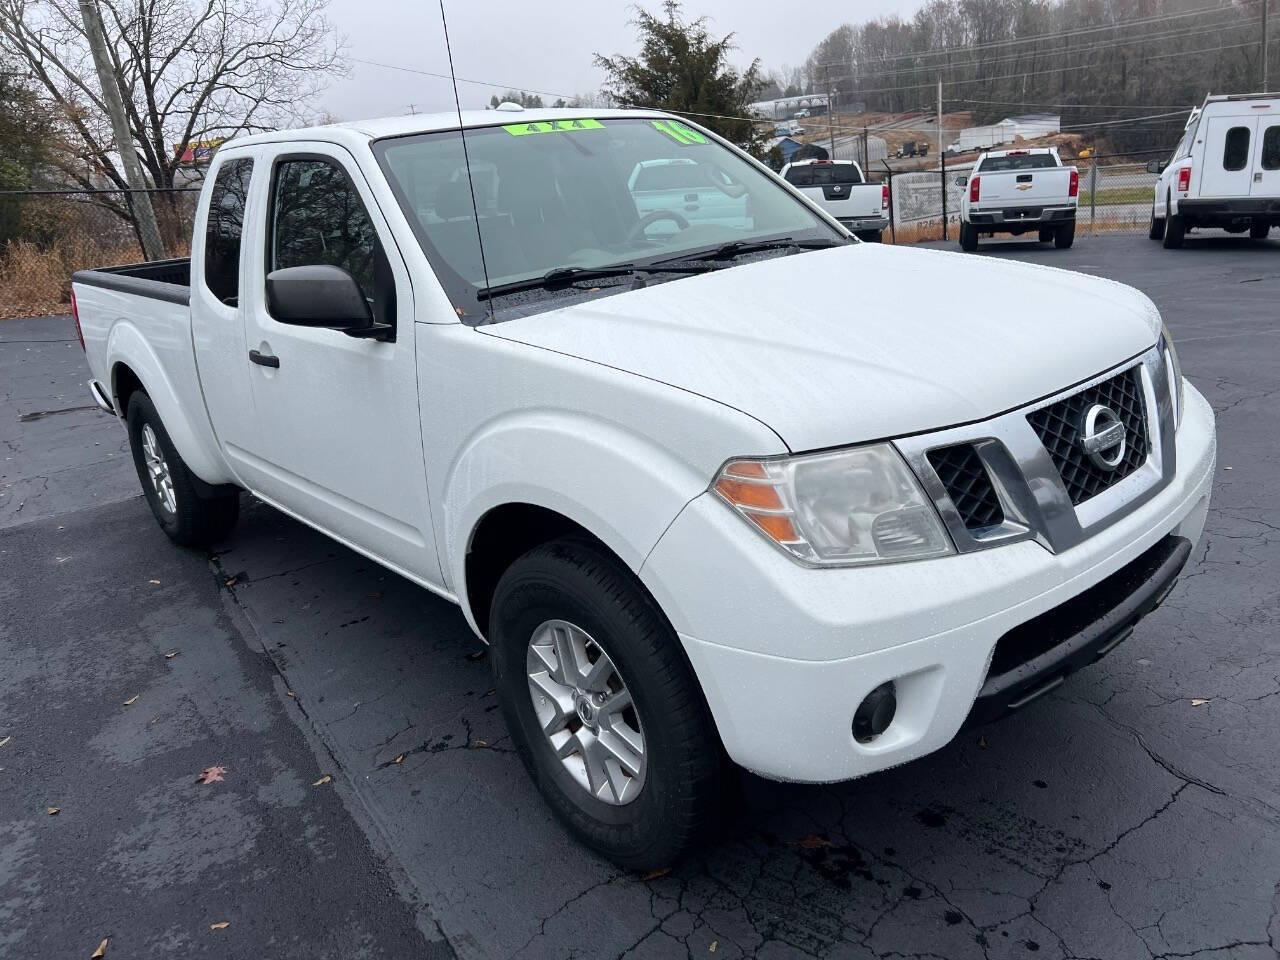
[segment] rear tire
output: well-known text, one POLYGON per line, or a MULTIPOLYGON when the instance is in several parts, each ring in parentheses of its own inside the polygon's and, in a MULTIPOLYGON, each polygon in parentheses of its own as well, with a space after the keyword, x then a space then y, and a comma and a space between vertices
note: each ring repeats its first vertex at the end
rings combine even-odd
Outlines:
POLYGON ((1256 222, 1250 225, 1249 234, 1250 238, 1254 240, 1261 240, 1266 239, 1270 231, 1270 224, 1264 223, 1258 223, 1256 222))
POLYGON ((236 524, 239 513, 239 491, 211 496, 199 493, 202 482, 195 477, 177 452, 149 396, 139 389, 130 397, 126 419, 132 455, 145 498, 162 530, 177 544, 190 547, 207 546, 224 540, 236 524))
POLYGON ((1073 221, 1067 224, 1063 225, 1056 228, 1054 236, 1054 244, 1057 249, 1068 249, 1072 246, 1075 236, 1075 222, 1073 221))
POLYGON ((1182 247, 1185 236, 1186 226, 1183 215, 1173 215, 1170 201, 1167 197, 1166 204, 1166 213, 1162 243, 1164 249, 1176 249, 1182 247))
POLYGON ((1153 201, 1148 237, 1152 240, 1162 240, 1165 229, 1165 218, 1156 218, 1154 202, 1153 201))
POLYGON ((978 233, 975 227, 968 223, 962 221, 960 225, 960 244, 963 250, 970 252, 978 250, 978 233))
POLYGON ((537 547, 516 560, 501 578, 491 605, 491 656, 495 682, 509 730, 531 778, 555 814, 580 841, 623 867, 644 871, 667 866, 709 829, 719 802, 725 767, 719 740, 698 685, 677 638, 658 607, 624 566, 593 542, 563 538, 537 547), (631 707, 608 708, 620 693, 629 694, 631 707), (609 661, 603 673, 592 681, 602 660, 609 661), (629 771, 621 756, 634 764, 629 771))

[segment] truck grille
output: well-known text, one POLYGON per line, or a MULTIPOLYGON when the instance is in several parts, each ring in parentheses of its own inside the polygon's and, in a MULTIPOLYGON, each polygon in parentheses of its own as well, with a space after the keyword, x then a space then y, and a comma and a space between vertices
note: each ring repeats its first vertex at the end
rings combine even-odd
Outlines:
POLYGON ((1148 456, 1147 420, 1142 387, 1136 367, 1028 415, 1027 420, 1041 440, 1058 470, 1072 504, 1077 506, 1122 480, 1143 464, 1148 456), (1109 407, 1124 425, 1126 432, 1126 450, 1121 462, 1111 471, 1095 464, 1083 450, 1080 440, 1085 415, 1095 403, 1109 407))
POLYGON ((1004 513, 990 477, 972 445, 965 443, 929 451, 928 459, 954 504, 966 528, 973 531, 1003 523, 1004 513))

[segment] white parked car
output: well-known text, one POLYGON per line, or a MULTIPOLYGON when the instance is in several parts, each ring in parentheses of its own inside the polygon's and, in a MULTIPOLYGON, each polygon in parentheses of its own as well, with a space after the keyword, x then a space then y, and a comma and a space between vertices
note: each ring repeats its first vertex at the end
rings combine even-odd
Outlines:
POLYGON ((1161 240, 1166 248, 1180 247, 1188 230, 1200 228, 1221 228, 1231 232, 1249 232, 1251 239, 1265 239, 1273 226, 1280 225, 1280 94, 1254 94, 1237 96, 1207 96, 1201 107, 1193 111, 1169 162, 1151 161, 1147 170, 1160 174, 1154 193, 1149 236, 1161 240))
POLYGON ((875 242, 881 240, 883 230, 889 226, 889 185, 867 182, 859 164, 849 160, 808 159, 786 164, 779 173, 785 180, 861 239, 875 242))
POLYGON ((815 783, 858 777, 928 755, 969 725, 1021 708, 1112 648, 1167 595, 1204 526, 1216 453, 1211 407, 1184 379, 1156 306, 1137 290, 1084 275, 859 242, 760 164, 702 128, 656 112, 556 110, 465 114, 466 156, 456 114, 398 117, 236 138, 218 149, 200 197, 190 259, 78 272, 72 284, 96 402, 125 421, 142 490, 161 528, 178 544, 210 544, 230 535, 244 490, 450 601, 487 644, 510 734, 545 800, 579 838, 623 865, 647 868, 668 863, 712 824, 728 759, 767 777, 815 783), (745 193, 749 223, 692 222, 678 209, 640 211, 627 181, 637 164, 690 157, 745 193), (465 157, 494 181, 472 201, 465 157))
POLYGON ((977 250, 980 236, 1036 232, 1041 243, 1053 241, 1058 248, 1069 248, 1074 240, 1080 177, 1075 166, 1063 166, 1056 148, 1027 148, 1007 151, 992 151, 981 154, 969 174, 956 178, 956 185, 966 188, 962 193, 960 217, 960 246, 967 251, 977 250))

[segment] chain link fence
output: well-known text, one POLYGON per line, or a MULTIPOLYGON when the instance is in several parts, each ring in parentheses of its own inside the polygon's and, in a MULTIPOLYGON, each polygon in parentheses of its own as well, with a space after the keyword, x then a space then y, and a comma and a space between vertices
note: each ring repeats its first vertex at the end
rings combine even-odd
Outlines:
MULTIPOLYGON (((1148 228, 1157 175, 1146 170, 1146 163, 1131 159, 1132 155, 1100 157, 1067 162, 1076 166, 1080 178, 1077 217, 1077 236, 1106 233, 1145 234, 1148 228)), ((889 238, 898 244, 958 238, 959 213, 964 188, 956 183, 957 178, 968 175, 971 165, 945 165, 936 171, 894 172, 886 165, 882 175, 890 184, 892 227, 889 238)))
MULTIPOLYGON (((131 215, 136 192, 119 190, 31 190, 27 191, 0 191, 0 318, 68 311, 71 274, 79 269, 136 262, 145 259, 131 215)), ((149 191, 167 257, 186 256, 189 248, 199 185, 181 188, 149 191)))

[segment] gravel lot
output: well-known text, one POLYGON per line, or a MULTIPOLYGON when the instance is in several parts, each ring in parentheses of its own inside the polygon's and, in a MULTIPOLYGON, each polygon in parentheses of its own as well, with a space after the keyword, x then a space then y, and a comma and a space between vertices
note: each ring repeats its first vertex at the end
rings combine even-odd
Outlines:
MULTIPOLYGON (((1172 597, 1114 652, 1017 717, 966 734, 939 753, 873 778, 829 787, 784 786, 744 776, 742 798, 707 848, 662 876, 625 875, 574 845, 548 814, 510 749, 481 648, 454 608, 268 508, 248 502, 234 540, 210 558, 170 546, 139 497, 121 426, 88 405, 83 357, 67 318, 0 322, 0 935, 2 957, 87 957, 106 936, 111 956, 376 957, 762 956, 773 957, 1275 957, 1280 943, 1280 503, 1276 495, 1280 401, 1280 242, 1193 239, 1179 252, 1135 237, 1080 238, 1070 252, 1019 242, 982 244, 982 255, 1019 258, 1134 283, 1157 301, 1175 335, 1185 371, 1218 411, 1220 457, 1207 534, 1172 597), (227 768, 223 781, 196 785, 196 774, 210 765, 227 768)), ((938 324, 964 323, 959 307, 938 324)))

